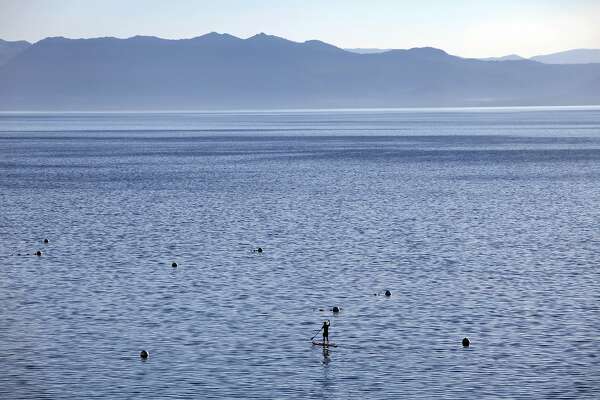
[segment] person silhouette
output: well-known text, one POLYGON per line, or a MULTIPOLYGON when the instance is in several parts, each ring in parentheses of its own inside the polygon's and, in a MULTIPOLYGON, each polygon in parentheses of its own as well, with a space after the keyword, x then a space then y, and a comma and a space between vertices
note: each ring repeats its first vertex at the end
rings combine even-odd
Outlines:
POLYGON ((330 320, 325 320, 323 323, 322 329, 323 331, 323 345, 327 344, 325 343, 329 344, 328 332, 330 324, 330 320))

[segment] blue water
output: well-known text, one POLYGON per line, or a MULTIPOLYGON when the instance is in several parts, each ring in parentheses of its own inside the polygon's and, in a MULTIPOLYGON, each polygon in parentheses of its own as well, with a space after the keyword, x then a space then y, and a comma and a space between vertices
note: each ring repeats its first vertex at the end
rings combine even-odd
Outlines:
POLYGON ((541 109, 411 110, 166 114, 0 114, 0 399, 352 398, 463 399, 598 399, 600 391, 600 108, 541 109), (308 341, 324 319, 331 319, 330 337, 339 347, 323 350, 308 341), (145 362, 138 357, 143 348, 151 353, 145 362), (461 339, 469 336, 471 348, 462 348, 461 339), (335 305, 343 308, 337 316, 328 310, 335 305), (389 289, 393 296, 373 295, 389 289))

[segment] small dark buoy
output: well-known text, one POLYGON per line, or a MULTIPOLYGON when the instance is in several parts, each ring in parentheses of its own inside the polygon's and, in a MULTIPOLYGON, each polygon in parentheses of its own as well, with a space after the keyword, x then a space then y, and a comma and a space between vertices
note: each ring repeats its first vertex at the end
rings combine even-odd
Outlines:
POLYGON ((149 353, 145 350, 142 350, 140 353, 140 358, 145 359, 147 359, 149 357, 149 353))
POLYGON ((462 339, 462 343, 463 347, 469 347, 470 345, 470 340, 466 337, 462 339))
POLYGON ((171 266, 174 268, 178 267, 178 264, 175 262, 173 262, 171 266))
POLYGON ((385 291, 385 296, 390 297, 391 296, 391 292, 388 290, 385 291))
POLYGON ((47 238, 43 240, 44 245, 45 244, 48 244, 49 242, 49 241, 47 238))
POLYGON ((258 253, 262 253, 263 251, 263 250, 260 246, 257 250, 258 253))
POLYGON ((336 306, 335 305, 332 309, 332 310, 334 313, 338 313, 340 310, 340 308, 336 306))
POLYGON ((42 256, 42 252, 38 250, 39 251, 36 251, 35 255, 38 256, 42 256))

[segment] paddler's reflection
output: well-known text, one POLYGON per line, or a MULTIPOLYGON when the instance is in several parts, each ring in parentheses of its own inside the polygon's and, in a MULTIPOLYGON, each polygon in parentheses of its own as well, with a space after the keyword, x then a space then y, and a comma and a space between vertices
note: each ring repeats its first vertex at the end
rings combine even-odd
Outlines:
POLYGON ((325 345, 323 348, 323 359, 322 363, 325 365, 326 365, 331 361, 330 357, 330 353, 328 348, 325 345))

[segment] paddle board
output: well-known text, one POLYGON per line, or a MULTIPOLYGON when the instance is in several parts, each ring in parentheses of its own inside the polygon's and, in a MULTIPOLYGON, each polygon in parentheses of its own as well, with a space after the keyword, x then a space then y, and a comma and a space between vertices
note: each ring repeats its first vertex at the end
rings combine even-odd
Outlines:
POLYGON ((312 341, 313 346, 314 345, 326 347, 337 347, 337 345, 335 343, 331 342, 327 343, 326 341, 325 343, 321 341, 312 341))

